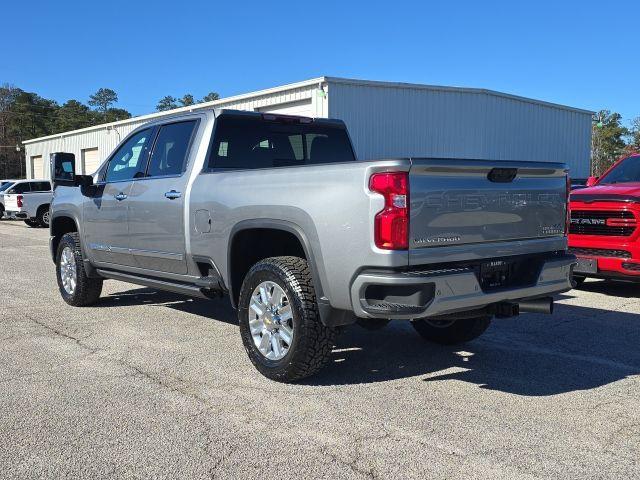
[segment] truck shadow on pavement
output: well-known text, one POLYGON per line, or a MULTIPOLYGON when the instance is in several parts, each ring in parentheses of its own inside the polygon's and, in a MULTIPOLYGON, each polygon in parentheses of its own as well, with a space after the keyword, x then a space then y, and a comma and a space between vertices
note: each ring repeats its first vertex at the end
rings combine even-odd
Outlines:
MULTIPOLYGON (((302 383, 312 386, 327 386, 375 383, 413 377, 425 382, 459 381, 475 384, 482 388, 526 396, 545 396, 596 388, 640 373, 640 314, 571 305, 557 304, 554 316, 525 314, 515 318, 495 320, 483 336, 468 344, 456 346, 440 346, 423 340, 407 321, 393 321, 386 328, 370 332, 356 325, 348 327, 338 338, 329 363, 321 372, 302 383)), ((186 298, 181 295, 141 288, 104 297, 100 302, 101 307, 147 304, 170 308, 237 326, 236 314, 226 299, 210 301, 186 298)), ((589 283, 584 285, 605 293, 610 286, 589 283)), ((632 292, 628 285, 615 285, 616 295, 623 293, 618 288, 628 289, 629 297, 632 292)), ((560 298, 572 298, 570 292, 560 298)))

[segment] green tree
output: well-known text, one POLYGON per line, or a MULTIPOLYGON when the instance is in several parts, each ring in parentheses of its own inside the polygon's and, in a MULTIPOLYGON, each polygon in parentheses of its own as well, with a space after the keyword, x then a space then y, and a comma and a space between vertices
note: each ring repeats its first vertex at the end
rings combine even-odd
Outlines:
POLYGON ((158 103, 156 107, 157 112, 158 111, 164 111, 174 109, 178 107, 176 98, 172 96, 164 96, 158 103))
POLYGON ((89 107, 76 100, 71 99, 64 103, 55 113, 55 133, 84 128, 93 125, 95 121, 95 117, 89 108, 89 107))
POLYGON ((194 96, 190 94, 185 94, 179 101, 182 106, 190 106, 195 104, 194 96))
POLYGON ((124 109, 118 108, 109 108, 102 116, 100 123, 106 123, 113 122, 126 119, 131 118, 131 113, 124 109))
POLYGON ((629 129, 628 142, 628 149, 630 153, 640 153, 640 116, 635 118, 631 122, 631 128, 629 129))
POLYGON ((620 156, 624 154, 626 145, 624 138, 629 134, 629 130, 622 125, 622 118, 620 114, 606 110, 602 110, 593 116, 592 131, 592 174, 598 176, 605 172, 620 156))
POLYGON ((198 103, 213 101, 218 100, 220 97, 218 93, 214 92, 210 92, 202 98, 202 100, 198 103))
POLYGON ((114 90, 107 88, 100 88, 97 92, 90 96, 89 99, 88 104, 104 114, 106 114, 108 109, 115 103, 118 101, 118 96, 114 90))

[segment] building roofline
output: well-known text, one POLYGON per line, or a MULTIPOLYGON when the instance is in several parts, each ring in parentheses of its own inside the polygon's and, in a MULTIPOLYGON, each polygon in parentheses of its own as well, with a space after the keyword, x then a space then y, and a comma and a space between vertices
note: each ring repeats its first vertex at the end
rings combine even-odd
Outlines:
POLYGON ((376 81, 337 77, 322 76, 306 80, 232 96, 184 107, 133 117, 126 119, 46 136, 22 141, 25 145, 53 139, 61 138, 87 132, 111 128, 135 122, 151 120, 162 117, 222 106, 226 104, 298 88, 301 88, 328 83, 358 85, 377 87, 414 89, 491 95, 523 102, 555 108, 579 113, 593 115, 593 111, 571 107, 564 105, 481 88, 443 86, 397 82, 376 81))
POLYGON ((465 93, 483 94, 512 99, 528 103, 547 106, 564 110, 593 115, 594 111, 569 106, 565 105, 502 92, 481 88, 466 87, 444 86, 398 82, 375 81, 327 76, 323 77, 327 83, 345 84, 371 86, 375 87, 400 88, 439 91, 447 91, 465 93))
POLYGON ((105 129, 134 122, 150 120, 167 116, 190 112, 192 111, 218 107, 228 103, 240 101, 251 98, 267 95, 293 89, 306 87, 326 82, 325 77, 319 77, 311 79, 283 85, 223 98, 217 100, 195 104, 170 110, 137 116, 122 120, 92 126, 84 128, 36 138, 23 141, 22 144, 30 144, 45 140, 60 138, 87 132, 105 129))

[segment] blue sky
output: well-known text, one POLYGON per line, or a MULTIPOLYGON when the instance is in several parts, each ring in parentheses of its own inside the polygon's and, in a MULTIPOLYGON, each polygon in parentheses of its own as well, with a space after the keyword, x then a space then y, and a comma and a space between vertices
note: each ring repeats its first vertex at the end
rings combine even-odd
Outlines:
POLYGON ((3 49, 0 62, 0 83, 9 83, 59 101, 76 98, 82 101, 100 87, 111 87, 119 93, 119 105, 136 114, 152 112, 161 96, 191 93, 198 97, 212 90, 228 96, 323 75, 406 82, 487 88, 593 110, 607 108, 622 113, 626 121, 640 114, 640 63, 638 59, 640 2, 550 1, 428 1, 416 2, 284 1, 182 2, 159 0, 151 2, 131 0, 88 1, 4 2, 2 27, 3 49))

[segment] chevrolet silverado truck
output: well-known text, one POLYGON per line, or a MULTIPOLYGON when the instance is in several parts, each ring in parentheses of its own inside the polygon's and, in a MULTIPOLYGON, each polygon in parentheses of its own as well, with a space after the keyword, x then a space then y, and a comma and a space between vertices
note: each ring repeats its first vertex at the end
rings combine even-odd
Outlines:
POLYGON ((574 271, 574 279, 579 285, 588 277, 636 281, 640 281, 640 231, 637 227, 640 216, 640 155, 633 155, 619 161, 599 178, 589 177, 586 188, 575 191, 571 194, 571 219, 569 239, 570 250, 578 257, 578 263, 574 271))
POLYGON ((50 180, 19 180, 12 184, 3 194, 4 211, 8 217, 22 219, 29 227, 49 227, 50 211, 50 205, 52 197, 52 188, 50 180))
POLYGON ((410 158, 357 161, 345 124, 341 121, 224 110, 206 110, 163 119, 142 126, 129 134, 91 177, 75 174, 75 156, 64 152, 52 154, 55 183, 49 242, 61 295, 69 305, 86 306, 98 301, 104 280, 112 279, 202 298, 214 298, 227 293, 237 312, 241 337, 250 360, 265 377, 289 383, 313 374, 329 361, 335 336, 346 325, 384 326, 390 319, 407 320, 425 339, 446 344, 470 341, 485 332, 493 317, 510 317, 522 312, 551 313, 553 294, 571 289, 571 270, 576 258, 566 253, 568 183, 566 165, 553 163, 410 158))

